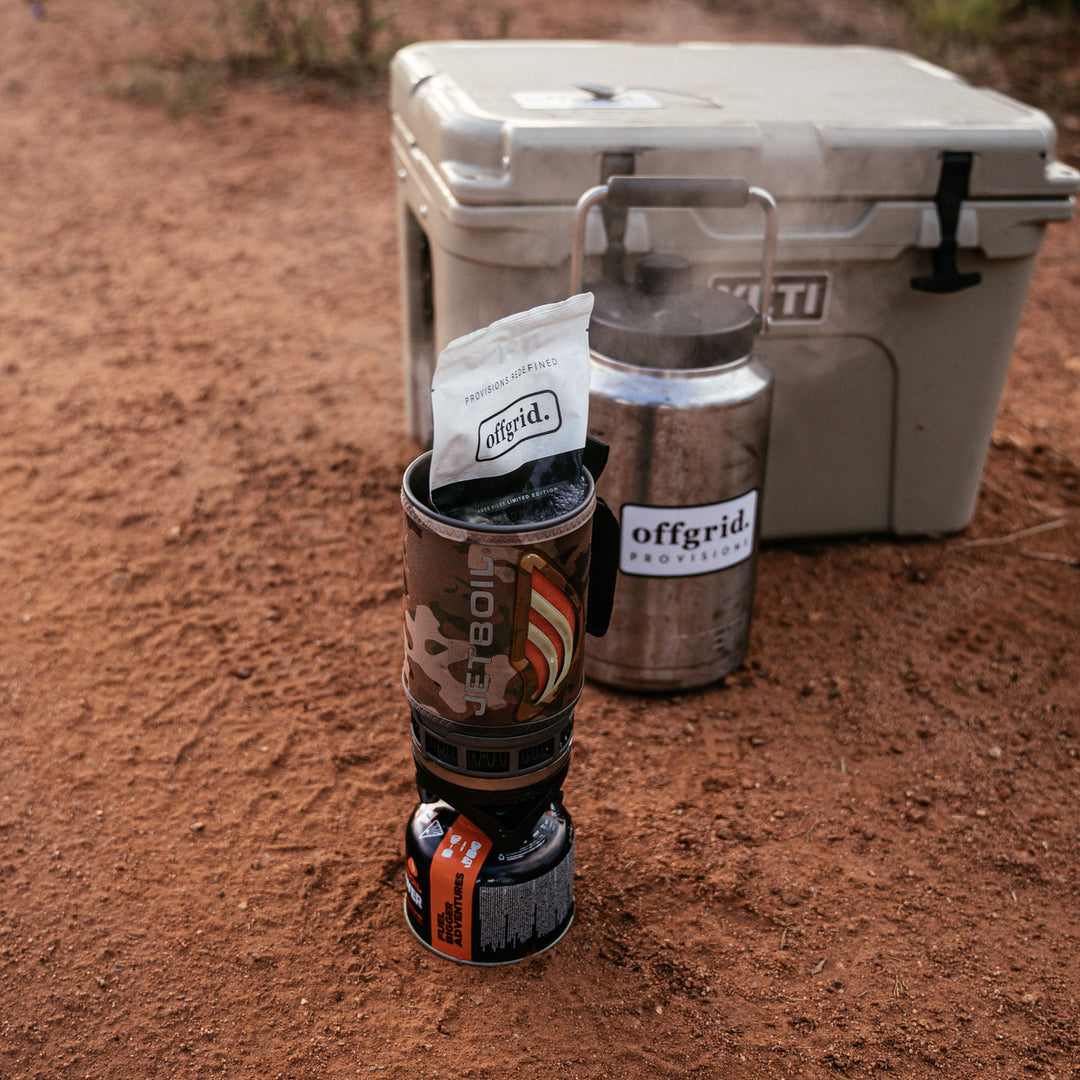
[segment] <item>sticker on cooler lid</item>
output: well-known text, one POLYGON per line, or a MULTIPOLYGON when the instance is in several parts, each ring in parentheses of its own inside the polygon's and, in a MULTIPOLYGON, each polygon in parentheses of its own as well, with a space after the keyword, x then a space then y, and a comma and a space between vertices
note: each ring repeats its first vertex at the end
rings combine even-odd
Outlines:
POLYGON ((466 961, 472 961, 473 895, 476 880, 483 863, 492 848, 491 840, 468 819, 459 815, 448 828, 432 860, 430 871, 431 927, 431 946, 451 958, 466 961))
POLYGON ((512 99, 520 108, 533 111, 544 111, 582 109, 658 109, 663 107, 660 101, 643 91, 627 90, 610 97, 598 97, 585 91, 573 89, 561 91, 519 91, 512 94, 512 99))
POLYGON ((627 575, 657 577, 692 577, 720 571, 744 561, 753 553, 758 492, 753 490, 740 497, 718 503, 684 507, 664 507, 630 504, 623 504, 621 522, 620 570, 627 575))

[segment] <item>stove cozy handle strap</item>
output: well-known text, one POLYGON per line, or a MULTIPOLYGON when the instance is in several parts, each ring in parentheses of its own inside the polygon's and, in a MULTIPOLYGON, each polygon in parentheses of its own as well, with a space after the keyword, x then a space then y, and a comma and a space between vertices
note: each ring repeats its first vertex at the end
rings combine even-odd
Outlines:
POLYGON ((620 527, 618 518, 602 498, 597 497, 593 518, 585 633, 601 638, 608 630, 612 613, 620 556, 620 527))
MULTIPOLYGON (((598 495, 593 519, 586 621, 586 633, 599 637, 606 633, 610 623, 620 556, 620 525, 616 515, 598 495)), ((604 442, 589 434, 586 444, 583 463, 596 483, 608 462, 610 447, 604 442)))

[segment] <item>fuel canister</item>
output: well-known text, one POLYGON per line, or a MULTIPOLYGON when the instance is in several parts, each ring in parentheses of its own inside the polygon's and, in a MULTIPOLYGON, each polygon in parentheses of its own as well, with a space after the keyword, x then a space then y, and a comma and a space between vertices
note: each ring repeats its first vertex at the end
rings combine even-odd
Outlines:
POLYGON ((421 942, 441 955, 465 964, 496 965, 512 963, 552 947, 566 932, 574 917, 574 831, 570 817, 558 801, 551 802, 526 838, 509 847, 500 846, 468 818, 444 801, 420 804, 409 819, 406 832, 406 894, 404 904, 409 927, 421 942))

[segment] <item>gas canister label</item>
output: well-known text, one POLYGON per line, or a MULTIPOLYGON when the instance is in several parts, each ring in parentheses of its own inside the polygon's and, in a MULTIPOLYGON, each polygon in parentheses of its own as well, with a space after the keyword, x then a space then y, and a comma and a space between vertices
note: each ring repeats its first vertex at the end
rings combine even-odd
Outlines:
POLYGON ((432 860, 430 871, 430 885, 432 924, 432 947, 450 957, 465 961, 473 960, 473 894, 477 877, 485 859, 492 849, 492 842, 480 829, 460 814, 446 832, 432 860))
POLYGON ((627 575, 651 577, 689 577, 717 572, 738 564, 751 556, 754 548, 758 491, 753 490, 741 496, 721 502, 689 507, 664 507, 624 503, 621 518, 620 570, 627 575))

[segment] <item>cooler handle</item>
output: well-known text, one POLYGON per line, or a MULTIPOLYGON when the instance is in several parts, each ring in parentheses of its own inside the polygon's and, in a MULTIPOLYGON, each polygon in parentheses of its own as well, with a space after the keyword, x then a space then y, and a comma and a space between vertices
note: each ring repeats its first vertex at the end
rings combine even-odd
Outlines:
POLYGON ((637 207, 664 208, 704 207, 738 209, 753 201, 762 206, 765 214, 765 229, 761 273, 761 298, 759 315, 762 332, 772 323, 768 310, 771 296, 776 242, 778 230, 776 201, 769 192, 742 179, 639 176, 612 176, 606 183, 587 190, 576 203, 573 228, 570 275, 570 295, 582 292, 583 256, 586 218, 590 208, 605 200, 621 208, 637 207))

